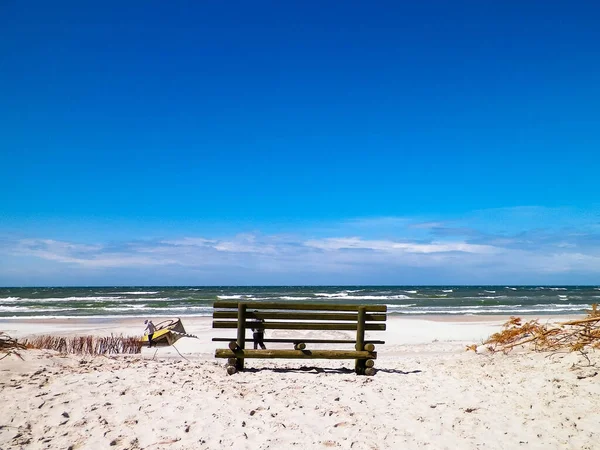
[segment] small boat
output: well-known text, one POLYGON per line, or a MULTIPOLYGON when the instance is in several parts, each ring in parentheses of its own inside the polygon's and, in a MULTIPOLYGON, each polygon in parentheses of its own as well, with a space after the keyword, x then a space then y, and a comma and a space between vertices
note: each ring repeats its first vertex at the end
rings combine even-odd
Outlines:
MULTIPOLYGON (((156 324, 156 330, 153 335, 152 340, 152 346, 157 346, 157 347, 174 345, 173 344, 182 337, 196 337, 187 334, 180 319, 178 318, 164 321, 156 324)), ((148 336, 146 333, 141 340, 143 345, 148 345, 148 336)))

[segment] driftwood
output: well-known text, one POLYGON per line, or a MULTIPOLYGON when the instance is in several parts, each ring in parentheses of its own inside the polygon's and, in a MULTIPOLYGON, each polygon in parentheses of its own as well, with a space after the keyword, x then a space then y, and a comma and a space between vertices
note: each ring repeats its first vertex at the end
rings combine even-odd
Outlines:
POLYGON ((24 344, 20 344, 17 340, 12 338, 8 335, 5 333, 0 331, 0 350, 5 351, 5 350, 20 349, 24 349, 26 348, 24 344))
POLYGON ((12 338, 8 335, 3 332, 0 332, 0 352, 6 353, 0 357, 0 360, 5 358, 11 354, 15 355, 22 359, 21 355, 19 354, 18 350, 22 350, 27 349, 25 345, 20 343, 15 339, 12 338))
MULTIPOLYGON (((535 351, 578 351, 582 352, 592 349, 600 349, 600 311, 597 304, 593 304, 586 318, 564 322, 552 325, 540 324, 538 320, 532 320, 523 323, 520 317, 512 317, 503 326, 503 330, 490 336, 484 343, 487 349, 493 352, 507 352, 518 346, 527 345, 535 351)), ((477 350, 477 345, 467 346, 467 350, 477 350)))

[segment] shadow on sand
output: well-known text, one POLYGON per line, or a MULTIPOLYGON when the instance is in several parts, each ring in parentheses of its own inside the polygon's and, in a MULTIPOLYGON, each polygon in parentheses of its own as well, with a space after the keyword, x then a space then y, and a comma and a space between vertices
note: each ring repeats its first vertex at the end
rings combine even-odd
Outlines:
MULTIPOLYGON (((317 374, 321 373, 342 374, 352 374, 356 372, 352 369, 346 368, 333 368, 311 367, 303 366, 298 368, 245 368, 243 372, 257 373, 263 371, 269 371, 277 373, 315 373, 317 374)), ((423 372, 421 370, 405 371, 394 369, 387 369, 384 368, 376 370, 376 375, 378 372, 403 375, 416 374, 423 372)))

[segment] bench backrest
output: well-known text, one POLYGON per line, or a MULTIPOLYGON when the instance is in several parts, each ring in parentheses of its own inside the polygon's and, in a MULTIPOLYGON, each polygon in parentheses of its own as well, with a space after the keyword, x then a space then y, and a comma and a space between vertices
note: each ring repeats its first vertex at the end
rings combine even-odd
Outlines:
POLYGON ((237 342, 244 349, 245 331, 256 326, 256 319, 264 319, 260 327, 265 329, 298 330, 336 330, 357 331, 356 339, 357 345, 364 345, 364 337, 365 331, 382 331, 386 329, 387 305, 322 304, 314 303, 272 302, 238 302, 218 301, 214 303, 213 322, 213 328, 238 329, 237 342))

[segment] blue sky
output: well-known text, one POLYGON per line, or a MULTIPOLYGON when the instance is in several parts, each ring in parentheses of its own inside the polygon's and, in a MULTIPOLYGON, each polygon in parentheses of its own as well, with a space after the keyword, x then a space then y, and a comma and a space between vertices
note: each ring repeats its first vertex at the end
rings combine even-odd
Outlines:
POLYGON ((600 72, 600 7, 594 2, 419 2, 150 2, 4 2, 0 3, 0 285, 233 284, 599 284, 600 280, 600 203, 598 199, 600 72))

